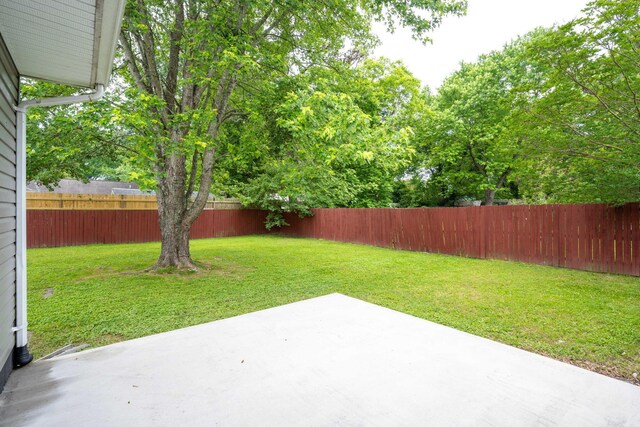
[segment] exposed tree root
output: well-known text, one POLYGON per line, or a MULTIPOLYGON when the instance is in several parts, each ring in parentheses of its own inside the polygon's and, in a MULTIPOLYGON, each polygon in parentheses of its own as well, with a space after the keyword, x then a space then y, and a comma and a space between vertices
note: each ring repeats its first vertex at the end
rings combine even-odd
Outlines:
POLYGON ((189 258, 179 257, 161 257, 156 263, 156 264, 150 267, 145 271, 150 272, 155 272, 168 269, 174 269, 180 271, 188 271, 197 272, 201 269, 189 258))

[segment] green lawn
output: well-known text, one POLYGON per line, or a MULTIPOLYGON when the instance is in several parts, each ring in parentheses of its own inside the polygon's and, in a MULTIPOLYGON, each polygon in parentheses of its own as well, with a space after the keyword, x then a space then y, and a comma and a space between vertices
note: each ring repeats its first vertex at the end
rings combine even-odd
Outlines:
POLYGON ((210 269, 194 274, 169 274, 147 273, 142 271, 153 263, 159 252, 159 244, 103 245, 29 250, 29 328, 33 333, 31 348, 37 357, 70 343, 86 343, 97 346, 232 316, 334 292, 338 292, 498 341, 567 361, 610 375, 632 380, 633 372, 640 372, 640 278, 583 272, 517 263, 418 253, 323 241, 261 236, 192 241, 192 253, 196 259, 210 265, 210 269))

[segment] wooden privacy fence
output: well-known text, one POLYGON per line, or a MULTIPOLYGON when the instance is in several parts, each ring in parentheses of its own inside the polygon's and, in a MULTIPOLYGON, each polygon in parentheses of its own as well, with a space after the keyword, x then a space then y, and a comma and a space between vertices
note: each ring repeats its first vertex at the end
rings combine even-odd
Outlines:
MULTIPOLYGON (((157 210, 157 200, 156 196, 144 195, 123 195, 101 194, 78 194, 56 193, 37 193, 27 193, 27 209, 53 209, 76 210, 157 210)), ((209 200, 205 209, 240 209, 242 206, 238 199, 209 200)))
MULTIPOLYGON (((294 215, 286 215, 290 226, 279 230, 280 234, 299 237, 307 237, 366 244, 400 249, 476 257, 511 260, 578 269, 640 276, 640 203, 618 207, 610 207, 606 205, 561 205, 394 209, 315 209, 313 217, 301 219, 294 215)), ((27 215, 27 247, 45 247, 108 243, 160 241, 157 211, 146 210, 28 210, 27 215)), ((192 227, 192 238, 233 236, 265 233, 264 223, 267 213, 257 210, 206 210, 192 227)))
MULTIPOLYGON (((130 243, 160 241, 160 232, 157 211, 144 210, 27 210, 27 247, 35 248, 82 245, 104 243, 130 243)), ((191 238, 206 238, 245 235, 265 233, 264 223, 267 215, 260 210, 205 210, 192 226, 191 238)))
POLYGON ((314 209, 314 217, 300 219, 294 215, 287 215, 286 219, 290 226, 281 229, 281 234, 367 244, 400 249, 476 257, 512 260, 592 271, 640 275, 640 205, 636 203, 618 207, 603 205, 556 205, 397 209, 314 209))

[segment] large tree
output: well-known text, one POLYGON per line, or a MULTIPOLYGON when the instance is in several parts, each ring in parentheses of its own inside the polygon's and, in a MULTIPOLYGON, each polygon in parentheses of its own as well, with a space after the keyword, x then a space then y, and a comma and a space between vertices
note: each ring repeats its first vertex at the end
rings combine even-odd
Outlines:
POLYGON ((297 73, 311 65, 339 55, 348 46, 365 49, 372 44, 370 25, 372 19, 384 20, 390 28, 396 23, 413 28, 416 37, 421 38, 447 14, 463 13, 466 1, 462 0, 414 0, 408 3, 401 0, 331 0, 307 2, 296 1, 236 0, 225 2, 213 0, 129 0, 120 39, 128 71, 123 77, 136 88, 129 92, 130 104, 122 120, 136 129, 139 157, 152 166, 157 187, 162 244, 161 254, 156 265, 195 268, 188 249, 190 228, 205 206, 211 188, 216 160, 225 131, 225 124, 241 116, 247 106, 245 92, 258 91, 278 75, 297 73))
POLYGON ((426 116, 425 125, 419 131, 423 141, 423 149, 426 153, 427 165, 433 173, 430 177, 432 184, 442 188, 449 193, 471 197, 483 196, 485 205, 492 205, 497 192, 504 189, 508 183, 521 149, 521 139, 518 134, 519 125, 515 114, 520 108, 519 96, 514 89, 524 84, 530 77, 528 68, 520 59, 519 53, 522 49, 522 40, 517 40, 501 50, 482 56, 474 63, 463 63, 460 69, 447 78, 434 97, 429 96, 432 112, 426 116))
MULTIPOLYGON (((253 130, 262 128, 264 132, 258 139, 269 141, 261 159, 253 168, 254 173, 243 188, 244 195, 251 204, 270 211, 267 225, 283 225, 282 212, 296 212, 301 215, 308 215, 312 207, 383 207, 391 205, 394 180, 408 165, 413 149, 410 144, 412 135, 411 123, 416 101, 420 100, 420 82, 401 64, 382 59, 367 59, 357 66, 339 60, 330 67, 318 67, 282 81, 280 89, 274 92, 274 98, 266 101, 276 106, 272 111, 242 124, 253 130)), ((244 151, 253 153, 252 138, 247 138, 245 132, 237 147, 249 145, 244 151)))
POLYGON ((530 158, 528 173, 524 175, 524 188, 530 193, 547 199, 563 201, 623 203, 640 200, 640 1, 597 0, 589 3, 582 16, 561 26, 540 33, 530 41, 522 57, 537 74, 539 78, 528 90, 533 96, 532 107, 521 116, 525 128, 522 136, 530 158))

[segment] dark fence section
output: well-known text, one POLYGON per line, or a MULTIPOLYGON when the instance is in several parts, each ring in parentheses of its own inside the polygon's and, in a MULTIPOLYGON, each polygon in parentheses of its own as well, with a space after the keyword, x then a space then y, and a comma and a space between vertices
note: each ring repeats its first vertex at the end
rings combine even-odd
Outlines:
POLYGON ((612 207, 605 205, 558 205, 401 209, 315 209, 313 217, 301 219, 289 214, 286 219, 290 226, 280 230, 284 235, 360 243, 392 248, 484 258, 503 259, 593 271, 640 275, 640 204, 630 204, 620 207, 612 207))
MULTIPOLYGON (((160 241, 160 234, 157 211, 147 210, 27 210, 27 244, 29 248, 68 246, 104 243, 128 243, 160 241)), ((233 236, 266 233, 264 225, 266 214, 258 210, 205 210, 193 225, 191 233, 192 238, 203 238, 233 236)))

